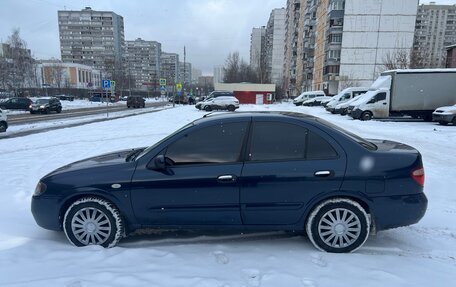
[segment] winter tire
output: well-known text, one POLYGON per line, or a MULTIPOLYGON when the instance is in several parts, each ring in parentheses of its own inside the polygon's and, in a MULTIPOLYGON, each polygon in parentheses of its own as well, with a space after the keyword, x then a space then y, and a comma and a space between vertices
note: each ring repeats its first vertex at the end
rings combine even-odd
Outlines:
POLYGON ((207 105, 209 106, 205 106, 204 109, 204 110, 210 112, 208 111, 212 111, 212 110, 211 106, 207 105))
POLYGON ((362 246, 368 238, 370 223, 370 219, 365 210, 356 202, 348 199, 339 198, 325 201, 319 205, 312 211, 307 220, 306 227, 306 232, 313 245, 319 250, 334 253, 342 253, 353 252, 362 246))
POLYGON ((57 113, 61 113, 62 109, 60 106, 56 111, 57 113))
POLYGON ((372 119, 372 114, 369 112, 363 112, 360 118, 363 121, 368 121, 372 119))
POLYGON ((117 208, 112 204, 106 200, 94 197, 87 197, 75 201, 67 210, 64 217, 63 224, 64 231, 69 241, 74 245, 80 247, 90 245, 100 245, 107 248, 115 246, 123 236, 124 232, 124 225, 120 214, 117 208))
POLYGON ((4 122, 0 122, 0 132, 6 132, 7 128, 7 124, 4 122))
POLYGON ((230 105, 227 107, 228 111, 234 112, 235 110, 235 106, 231 105, 230 105))

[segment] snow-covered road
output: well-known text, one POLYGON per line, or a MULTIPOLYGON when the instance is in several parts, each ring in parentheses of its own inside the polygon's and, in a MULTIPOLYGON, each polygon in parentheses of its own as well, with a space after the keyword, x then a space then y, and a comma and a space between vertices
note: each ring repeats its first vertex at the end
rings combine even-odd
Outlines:
POLYGON ((419 122, 403 123, 369 121, 362 122, 327 113, 321 108, 294 107, 291 103, 267 106, 244 105, 240 110, 276 110, 299 111, 319 116, 362 136, 400 141, 415 147, 422 153, 426 172, 425 191, 429 200, 428 212, 419 224, 382 232, 375 236, 371 236, 363 247, 354 254, 330 254, 317 251, 304 236, 277 232, 253 234, 226 234, 170 233, 131 237, 122 241, 118 247, 107 249, 96 247, 75 248, 68 243, 63 233, 44 230, 36 225, 30 212, 30 199, 38 179, 58 167, 80 159, 115 150, 150 145, 187 123, 205 114, 191 105, 127 118, 46 132, 18 138, 0 140, 0 193, 0 286, 234 286, 455 286, 456 269, 456 127, 419 122))

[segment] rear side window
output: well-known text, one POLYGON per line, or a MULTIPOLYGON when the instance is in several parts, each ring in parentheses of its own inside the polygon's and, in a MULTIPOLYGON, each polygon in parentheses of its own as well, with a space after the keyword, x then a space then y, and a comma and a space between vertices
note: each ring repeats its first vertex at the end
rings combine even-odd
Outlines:
POLYGON ((338 156, 333 147, 323 138, 317 134, 301 126, 287 123, 275 122, 258 122, 254 124, 252 135, 249 159, 251 161, 263 161, 286 160, 317 160, 332 159, 338 156))
POLYGON ((337 153, 334 149, 327 141, 317 134, 309 131, 307 137, 307 146, 306 159, 312 160, 323 159, 332 159, 338 157, 337 153))

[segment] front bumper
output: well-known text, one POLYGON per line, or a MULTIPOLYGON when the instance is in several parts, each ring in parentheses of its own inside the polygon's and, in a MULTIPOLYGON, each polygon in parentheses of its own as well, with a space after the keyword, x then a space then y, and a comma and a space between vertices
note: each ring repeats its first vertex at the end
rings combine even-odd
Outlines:
POLYGON ((442 122, 451 123, 453 120, 455 116, 453 114, 449 114, 433 113, 433 121, 438 122, 442 122))
POLYGON ((326 107, 326 110, 329 112, 334 113, 335 109, 336 108, 326 107))
POLYGON ((31 211, 34 218, 36 222, 40 227, 51 230, 58 230, 56 231, 62 230, 61 222, 60 217, 60 201, 56 198, 50 197, 46 197, 42 195, 40 196, 33 196, 31 203, 31 211))
POLYGON ((372 211, 373 219, 375 223, 375 227, 377 231, 415 224, 424 216, 428 205, 428 201, 424 193, 419 193, 419 194, 396 196, 385 196, 372 198, 372 211))
POLYGON ((362 113, 363 113, 363 111, 359 109, 355 109, 350 112, 350 116, 355 119, 359 119, 360 118, 362 113))
POLYGON ((337 114, 341 114, 344 109, 345 108, 336 108, 335 110, 334 108, 334 113, 337 114))

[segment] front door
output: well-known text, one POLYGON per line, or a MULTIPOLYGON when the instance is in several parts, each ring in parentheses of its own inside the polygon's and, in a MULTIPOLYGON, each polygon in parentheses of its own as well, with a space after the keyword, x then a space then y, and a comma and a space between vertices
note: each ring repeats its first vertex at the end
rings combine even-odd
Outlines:
POLYGON ((245 164, 242 174, 241 199, 241 211, 243 223, 249 225, 289 225, 299 222, 309 201, 316 196, 321 193, 339 190, 345 173, 346 159, 343 151, 337 143, 326 134, 311 126, 307 127, 291 123, 254 120, 249 153, 249 159, 245 164))
POLYGON ((159 155, 164 155, 167 165, 165 169, 155 170, 144 168, 137 168, 132 180, 131 200, 137 219, 141 224, 150 226, 165 225, 179 226, 184 225, 234 225, 241 224, 239 201, 239 181, 243 165, 241 158, 241 151, 246 136, 249 120, 234 122, 224 123, 203 127, 193 127, 178 134, 178 138, 167 146, 159 155))

